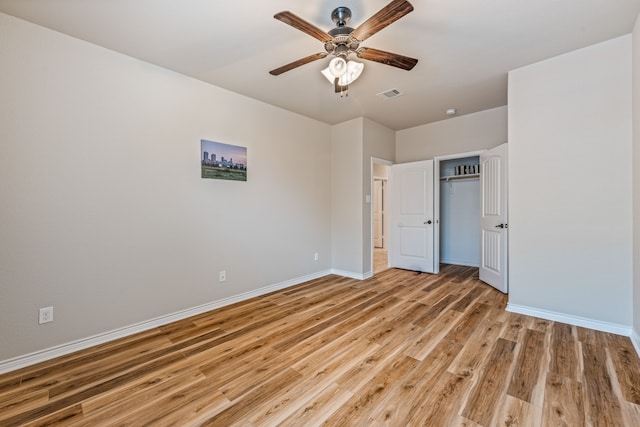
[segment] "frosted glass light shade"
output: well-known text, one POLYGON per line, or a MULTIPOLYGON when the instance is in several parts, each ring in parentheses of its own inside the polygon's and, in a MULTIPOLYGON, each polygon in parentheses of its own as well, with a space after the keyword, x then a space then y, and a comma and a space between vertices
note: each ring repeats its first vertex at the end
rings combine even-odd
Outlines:
POLYGON ((343 86, 347 86, 354 82, 361 74, 364 68, 364 64, 354 61, 346 61, 341 58, 333 58, 328 67, 320 72, 322 73, 332 85, 337 77, 339 80, 337 85, 343 86))
POLYGON ((331 60, 328 67, 331 73, 335 77, 340 77, 344 75, 348 71, 348 67, 347 62, 344 58, 336 57, 331 60))
POLYGON ((349 85, 355 81, 361 74, 365 64, 354 61, 349 61, 347 64, 347 69, 346 73, 342 76, 340 78, 339 84, 343 86, 349 85))

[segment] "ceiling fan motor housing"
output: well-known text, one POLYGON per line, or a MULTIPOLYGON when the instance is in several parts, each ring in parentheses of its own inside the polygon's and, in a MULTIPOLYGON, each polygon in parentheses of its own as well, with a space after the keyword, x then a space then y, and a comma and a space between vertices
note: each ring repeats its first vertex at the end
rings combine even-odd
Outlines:
POLYGON ((325 50, 330 54, 337 56, 346 56, 350 53, 355 52, 359 46, 359 42, 351 37, 347 36, 341 36, 335 38, 331 41, 325 43, 325 50))
POLYGON ((344 27, 348 23, 352 16, 351 12, 349 8, 344 6, 342 7, 338 7, 334 9, 331 15, 331 20, 335 23, 337 27, 344 27))
POLYGON ((333 39, 325 43, 325 49, 328 53, 336 56, 345 58, 349 54, 357 50, 360 42, 351 35, 354 29, 346 25, 351 18, 351 12, 349 8, 345 7, 339 7, 334 9, 331 15, 332 20, 336 25, 337 27, 327 32, 333 39))

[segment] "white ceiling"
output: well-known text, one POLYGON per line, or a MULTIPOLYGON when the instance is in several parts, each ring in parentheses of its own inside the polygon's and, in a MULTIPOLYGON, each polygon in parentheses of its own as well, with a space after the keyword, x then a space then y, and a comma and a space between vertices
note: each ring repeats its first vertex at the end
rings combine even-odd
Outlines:
POLYGON ((446 108, 457 108, 459 116, 507 104, 507 71, 576 49, 630 33, 640 10, 640 0, 410 0, 416 10, 364 41, 362 45, 401 54, 419 59, 417 66, 410 72, 366 60, 363 75, 349 88, 349 97, 341 98, 319 72, 331 58, 307 64, 278 76, 271 76, 268 71, 308 55, 324 51, 321 42, 273 18, 274 13, 288 10, 327 31, 335 26, 329 16, 337 5, 351 8, 353 16, 350 26, 356 27, 391 0, 321 0, 316 2, 287 0, 0 0, 0 11, 283 108, 331 124, 363 116, 396 130, 445 119, 446 108), (394 88, 402 92, 402 96, 387 100, 380 99, 376 94, 394 88))

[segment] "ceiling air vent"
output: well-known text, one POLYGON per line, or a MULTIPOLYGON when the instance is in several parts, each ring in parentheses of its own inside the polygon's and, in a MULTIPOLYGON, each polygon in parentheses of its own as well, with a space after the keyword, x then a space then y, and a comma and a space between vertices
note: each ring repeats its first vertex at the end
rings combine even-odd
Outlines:
POLYGON ((402 94, 399 90, 395 89, 391 89, 377 94, 377 96, 383 99, 384 100, 386 100, 400 96, 402 94))

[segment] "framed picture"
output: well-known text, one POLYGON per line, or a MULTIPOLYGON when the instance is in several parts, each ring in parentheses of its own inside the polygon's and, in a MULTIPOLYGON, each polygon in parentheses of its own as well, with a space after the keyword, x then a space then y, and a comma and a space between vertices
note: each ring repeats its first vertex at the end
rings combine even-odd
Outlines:
POLYGON ((201 177, 208 179, 218 179, 240 181, 247 181, 247 148, 201 139, 201 177))

